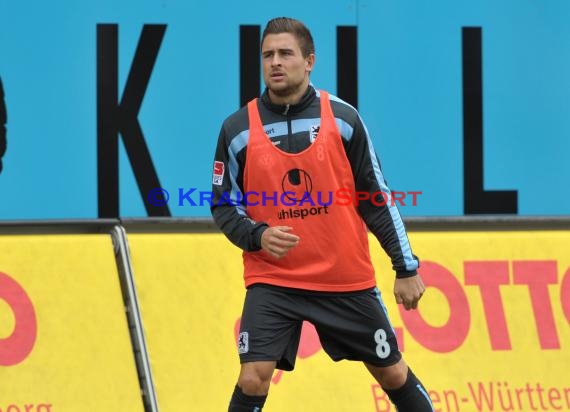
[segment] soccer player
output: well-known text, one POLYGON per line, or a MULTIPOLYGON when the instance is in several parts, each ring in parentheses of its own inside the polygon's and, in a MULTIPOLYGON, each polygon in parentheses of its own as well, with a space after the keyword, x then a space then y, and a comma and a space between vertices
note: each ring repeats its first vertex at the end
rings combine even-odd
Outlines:
POLYGON ((367 227, 377 238, 391 259, 396 275, 394 289, 396 301, 408 310, 416 309, 425 287, 417 271, 419 260, 412 252, 400 214, 393 203, 376 154, 362 120, 355 109, 338 98, 314 87, 308 79, 315 63, 315 50, 311 33, 302 22, 289 18, 276 18, 269 21, 262 35, 261 53, 265 90, 263 95, 227 118, 222 125, 214 160, 212 213, 216 223, 232 243, 243 249, 246 294, 237 346, 242 367, 229 406, 229 412, 262 411, 274 369, 293 370, 303 321, 309 321, 315 326, 324 350, 335 361, 343 359, 361 361, 385 391, 400 412, 420 412, 433 410, 427 391, 402 358, 376 282, 368 247, 367 227), (339 202, 335 195, 340 188, 346 193, 369 193, 371 198, 348 204, 339 202))

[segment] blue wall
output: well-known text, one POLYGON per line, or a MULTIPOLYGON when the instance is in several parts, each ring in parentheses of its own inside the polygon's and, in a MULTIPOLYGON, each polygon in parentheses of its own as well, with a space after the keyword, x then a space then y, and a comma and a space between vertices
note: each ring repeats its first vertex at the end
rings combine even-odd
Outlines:
MULTIPOLYGON (((404 216, 463 215, 463 117, 461 28, 468 25, 482 28, 483 66, 484 189, 489 190, 517 190, 519 215, 569 215, 570 144, 570 4, 567 0, 437 1, 355 0, 351 1, 297 0, 280 4, 264 1, 202 1, 170 0, 11 2, 0 0, 0 70, 8 113, 7 150, 0 175, 0 219, 97 218, 97 142, 96 45, 97 23, 119 24, 119 93, 123 90, 143 24, 167 24, 167 28, 138 117, 161 185, 171 193, 170 210, 173 216, 209 216, 209 207, 176 206, 177 188, 210 190, 212 160, 221 121, 239 107, 239 25, 263 25, 270 17, 286 15, 301 19, 311 28, 317 47, 317 64, 311 79, 316 86, 336 93, 336 26, 358 26, 358 105, 379 154, 391 188, 400 191, 423 191, 416 206, 400 207, 404 216)), ((120 216, 147 216, 128 159, 120 145, 120 216)))

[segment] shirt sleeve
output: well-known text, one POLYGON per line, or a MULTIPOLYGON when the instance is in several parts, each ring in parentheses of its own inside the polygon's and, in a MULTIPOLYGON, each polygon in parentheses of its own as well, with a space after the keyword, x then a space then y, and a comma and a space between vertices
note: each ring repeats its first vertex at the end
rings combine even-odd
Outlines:
POLYGON ((354 174, 356 191, 370 193, 371 199, 359 202, 358 209, 360 214, 370 231, 374 234, 389 257, 398 278, 416 275, 420 260, 412 252, 410 244, 402 218, 396 204, 393 200, 391 192, 381 169, 380 161, 375 151, 367 130, 359 115, 354 126, 352 135, 346 144, 346 152, 354 174))
POLYGON ((232 142, 240 142, 243 136, 228 138, 224 126, 222 126, 219 136, 213 164, 211 213, 215 222, 220 229, 232 243, 245 251, 255 251, 261 249, 261 235, 268 226, 265 222, 256 222, 248 216, 246 205, 243 199, 243 168, 245 164, 245 144, 242 148, 239 144, 232 145, 232 142))

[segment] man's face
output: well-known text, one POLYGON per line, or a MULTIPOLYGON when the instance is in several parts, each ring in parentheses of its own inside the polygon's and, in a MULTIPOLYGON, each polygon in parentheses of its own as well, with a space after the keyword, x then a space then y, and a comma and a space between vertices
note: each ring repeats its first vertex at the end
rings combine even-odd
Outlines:
POLYGON ((272 99, 276 98, 276 103, 281 103, 289 97, 300 97, 305 90, 309 82, 309 74, 312 69, 314 62, 314 55, 303 57, 298 41, 293 34, 287 33, 280 33, 278 34, 270 34, 265 37, 262 46, 262 61, 264 81, 270 92, 272 99))

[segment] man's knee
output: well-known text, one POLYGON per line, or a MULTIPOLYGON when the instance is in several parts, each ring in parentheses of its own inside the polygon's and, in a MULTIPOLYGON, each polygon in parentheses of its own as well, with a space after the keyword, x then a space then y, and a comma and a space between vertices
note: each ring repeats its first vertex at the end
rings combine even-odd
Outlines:
POLYGON ((238 381, 238 385, 245 394, 252 395, 266 395, 268 392, 273 372, 275 368, 275 362, 252 362, 242 364, 240 375, 238 381))
POLYGON ((387 367, 380 367, 368 364, 365 364, 370 372, 381 386, 385 389, 397 389, 403 386, 407 380, 408 370, 406 363, 402 360, 397 363, 387 367))
POLYGON ((269 381, 262 380, 258 375, 252 374, 246 374, 239 377, 238 385, 242 390, 245 394, 252 395, 260 395, 267 394, 269 387, 269 381))

